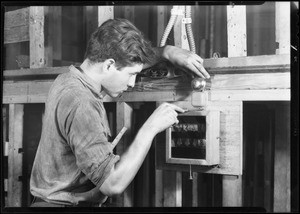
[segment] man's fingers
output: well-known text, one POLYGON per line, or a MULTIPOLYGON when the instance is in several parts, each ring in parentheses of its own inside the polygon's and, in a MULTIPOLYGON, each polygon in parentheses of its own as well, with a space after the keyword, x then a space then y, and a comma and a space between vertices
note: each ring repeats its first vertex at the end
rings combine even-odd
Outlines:
POLYGON ((206 77, 204 78, 210 78, 210 75, 209 74, 204 67, 203 64, 202 64, 197 61, 193 63, 195 67, 199 70, 202 75, 206 77))
POLYGON ((187 65, 187 69, 189 69, 190 70, 198 76, 203 77, 201 78, 205 78, 205 77, 198 69, 194 64, 195 63, 192 63, 187 65))
POLYGON ((202 64, 203 64, 203 60, 204 61, 199 55, 195 54, 195 56, 196 60, 202 64))
POLYGON ((178 106, 173 104, 169 104, 170 107, 174 110, 178 112, 185 113, 183 112, 187 111, 178 106))

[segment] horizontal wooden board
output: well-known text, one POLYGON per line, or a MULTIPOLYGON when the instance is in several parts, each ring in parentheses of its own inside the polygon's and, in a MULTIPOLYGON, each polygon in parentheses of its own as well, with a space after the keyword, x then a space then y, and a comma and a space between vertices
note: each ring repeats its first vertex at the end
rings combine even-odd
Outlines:
MULTIPOLYGON (((290 55, 264 55, 262 56, 236 57, 226 58, 208 59, 204 59, 204 66, 213 76, 216 74, 226 74, 235 73, 233 74, 242 73, 257 73, 282 72, 289 72, 290 68, 290 55)), ((50 68, 42 68, 15 70, 4 70, 4 79, 10 79, 16 77, 26 76, 30 76, 35 75, 35 76, 42 75, 40 76, 47 75, 51 70, 51 74, 59 74, 67 71, 64 67, 61 71, 61 67, 54 67, 50 68)))
POLYGON ((7 12, 5 12, 4 19, 4 44, 11 43, 27 41, 29 41, 29 7, 28 7, 16 10, 7 12))
MULTIPOLYGON (((48 93, 53 81, 39 81, 20 81, 18 82, 4 81, 3 88, 3 103, 45 103, 48 93)), ((234 101, 241 100, 245 101, 274 100, 290 101, 290 89, 270 89, 268 90, 211 90, 208 94, 208 99, 212 101, 234 101)), ((191 91, 178 91, 171 90, 167 91, 151 91, 137 92, 139 91, 124 92, 122 96, 118 98, 112 98, 108 96, 104 96, 104 102, 114 102, 118 101, 135 102, 168 101, 191 101, 191 91)))

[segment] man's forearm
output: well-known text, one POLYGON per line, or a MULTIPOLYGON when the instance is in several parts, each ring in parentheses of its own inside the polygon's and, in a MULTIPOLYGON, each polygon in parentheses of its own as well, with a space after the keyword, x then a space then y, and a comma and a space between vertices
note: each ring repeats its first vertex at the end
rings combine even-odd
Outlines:
POLYGON ((129 147, 121 157, 118 163, 117 163, 109 176, 103 184, 100 189, 104 194, 110 195, 119 194, 125 190, 126 188, 134 178, 145 158, 151 146, 153 139, 155 135, 153 131, 147 129, 147 127, 143 126, 138 133, 132 143, 129 147))
POLYGON ((154 62, 151 64, 145 64, 143 65, 143 69, 145 69, 153 66, 158 63, 162 61, 168 60, 168 57, 167 52, 170 47, 171 46, 167 45, 163 47, 154 47, 153 49, 155 53, 156 56, 154 62))

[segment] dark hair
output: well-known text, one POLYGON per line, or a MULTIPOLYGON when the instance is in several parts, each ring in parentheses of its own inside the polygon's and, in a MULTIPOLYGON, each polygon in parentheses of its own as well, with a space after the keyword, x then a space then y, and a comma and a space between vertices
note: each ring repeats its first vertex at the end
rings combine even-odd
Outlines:
POLYGON ((116 63, 116 67, 119 69, 123 67, 132 65, 135 63, 150 63, 154 60, 155 54, 153 50, 149 41, 145 39, 141 31, 136 28, 132 23, 125 19, 109 19, 96 29, 96 31, 92 34, 87 46, 87 49, 85 54, 85 58, 87 58, 93 63, 102 62, 109 58, 113 58, 116 63))

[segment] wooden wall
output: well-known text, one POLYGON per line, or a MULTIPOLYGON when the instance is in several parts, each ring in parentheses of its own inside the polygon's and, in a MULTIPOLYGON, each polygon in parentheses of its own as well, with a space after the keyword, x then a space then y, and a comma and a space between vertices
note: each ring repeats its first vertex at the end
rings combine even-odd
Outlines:
MULTIPOLYGON (((286 151, 290 148, 285 144, 279 142, 288 142, 289 128, 285 125, 289 119, 289 109, 285 102, 245 102, 243 106, 243 141, 243 206, 250 207, 263 207, 270 212, 279 209, 288 210, 284 202, 277 199, 288 200, 288 193, 282 194, 282 189, 276 189, 275 186, 287 181, 288 177, 283 180, 275 180, 274 176, 285 159, 275 151, 286 151), (277 135, 279 128, 283 134, 277 135)), ((49 19, 61 25, 49 26, 56 31, 51 38, 53 45, 53 66, 68 65, 82 61, 87 40, 90 34, 97 25, 97 18, 90 18, 97 15, 97 8, 92 6, 79 7, 75 6, 63 6, 55 10, 57 14, 49 19)), ((196 44, 197 53, 204 58, 211 58, 215 56, 228 57, 227 42, 227 14, 225 6, 206 6, 194 5, 192 12, 192 23, 196 44)), ((276 45, 275 38, 275 2, 268 2, 259 6, 247 6, 247 51, 248 56, 268 54, 275 54, 276 45)), ((181 207, 221 207, 223 186, 222 175, 201 173, 192 174, 197 177, 196 183, 189 179, 189 172, 182 172, 182 177, 178 180, 173 180, 169 182, 180 182, 182 187, 182 194, 178 196, 181 200, 181 207)), ((132 198, 131 205, 137 207, 150 207, 171 205, 163 201, 167 196, 158 197, 155 191, 156 187, 167 188, 168 177, 164 176, 165 181, 161 183, 156 178, 155 151, 157 147, 154 143, 142 166, 130 187, 132 198)), ((158 44, 163 26, 166 26, 170 13, 171 6, 141 5, 133 6, 114 6, 114 16, 128 19, 136 25, 154 45, 158 44)), ((26 104, 24 108, 23 163, 22 191, 24 196, 22 200, 22 206, 28 206, 32 198, 29 192, 29 178, 36 147, 39 142, 44 104, 26 104)), ((5 59, 4 69, 8 70, 29 67, 28 57, 29 53, 29 41, 17 43, 9 43, 4 45, 5 59), (15 61, 21 57, 22 66, 15 61)), ((132 103, 133 112, 132 117, 134 126, 132 137, 138 129, 155 108, 156 102, 144 102, 142 103, 132 103)), ((117 103, 105 103, 112 131, 114 137, 117 129, 116 113, 117 103)), ((3 105, 3 137, 3 147, 9 138, 9 125, 8 121, 9 105, 3 105)), ((123 206, 118 197, 111 197, 103 206, 123 206)), ((169 174, 176 177, 176 171, 169 171, 165 176, 169 174)), ((173 44, 173 37, 172 32, 168 44, 173 44)), ((23 9, 21 7, 14 7, 7 10, 23 9)), ((4 169, 7 169, 7 165, 4 161, 4 169)), ((285 186, 288 191, 291 187, 285 186)))

